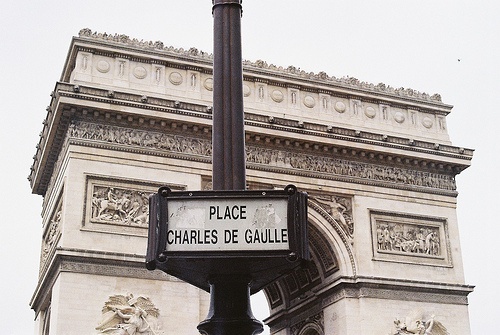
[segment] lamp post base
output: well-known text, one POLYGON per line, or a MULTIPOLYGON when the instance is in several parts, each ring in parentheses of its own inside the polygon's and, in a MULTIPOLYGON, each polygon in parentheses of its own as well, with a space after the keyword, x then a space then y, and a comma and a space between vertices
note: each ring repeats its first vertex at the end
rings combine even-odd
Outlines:
POLYGON ((221 276, 210 279, 210 309, 206 320, 202 321, 197 327, 201 334, 206 335, 253 335, 260 334, 263 330, 263 326, 261 322, 255 319, 251 311, 250 296, 250 282, 249 278, 242 276, 221 276))

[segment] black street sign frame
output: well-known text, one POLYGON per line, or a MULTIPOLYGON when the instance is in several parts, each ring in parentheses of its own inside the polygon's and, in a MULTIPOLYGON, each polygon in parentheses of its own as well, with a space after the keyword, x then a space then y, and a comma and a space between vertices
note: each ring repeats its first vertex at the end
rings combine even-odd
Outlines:
POLYGON ((209 281, 211 277, 221 275, 240 275, 248 276, 251 280, 250 285, 252 293, 256 292, 266 285, 292 270, 300 266, 309 259, 309 251, 307 239, 307 193, 298 191, 294 185, 288 185, 282 190, 235 190, 201 191, 173 191, 167 187, 160 187, 157 193, 150 195, 148 245, 146 259, 146 267, 150 270, 159 269, 209 292, 209 281), (257 200, 262 199, 270 201, 286 199, 287 203, 287 222, 288 248, 282 248, 278 250, 195 250, 171 251, 167 246, 167 233, 169 221, 168 205, 169 201, 219 201, 236 200, 257 200))

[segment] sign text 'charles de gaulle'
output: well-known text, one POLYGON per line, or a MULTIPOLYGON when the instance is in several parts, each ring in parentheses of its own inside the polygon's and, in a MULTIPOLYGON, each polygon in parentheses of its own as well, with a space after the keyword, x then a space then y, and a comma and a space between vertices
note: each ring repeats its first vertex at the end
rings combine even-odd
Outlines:
POLYGON ((146 266, 149 270, 159 269, 207 291, 207 278, 219 274, 250 275, 252 279, 252 292, 256 291, 309 258, 307 239, 307 193, 298 191, 292 184, 281 190, 172 191, 169 187, 160 187, 157 193, 150 196, 148 243, 146 266))
POLYGON ((236 198, 224 199, 210 198, 206 199, 179 199, 168 201, 168 227, 166 233, 166 251, 226 251, 259 250, 289 250, 289 241, 287 221, 288 199, 278 198, 274 199, 258 198, 236 198))

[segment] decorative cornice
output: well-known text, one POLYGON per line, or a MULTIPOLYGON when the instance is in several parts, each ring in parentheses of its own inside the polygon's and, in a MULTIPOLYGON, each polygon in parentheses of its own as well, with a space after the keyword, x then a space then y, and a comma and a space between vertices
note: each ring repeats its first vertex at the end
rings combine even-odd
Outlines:
MULTIPOLYGON (((262 60, 252 61, 244 60, 243 64, 245 71, 262 73, 263 70, 272 73, 292 78, 303 80, 311 80, 329 85, 333 85, 341 87, 380 94, 384 94, 401 98, 430 102, 436 104, 443 105, 441 97, 438 93, 432 95, 409 88, 395 88, 383 83, 375 84, 365 82, 353 77, 346 77, 338 78, 329 75, 325 72, 314 73, 303 70, 294 66, 283 67, 268 63, 262 60)), ((196 48, 183 49, 183 48, 166 47, 162 41, 147 41, 131 38, 127 35, 123 34, 112 34, 93 32, 89 28, 80 29, 79 36, 81 38, 96 40, 150 51, 161 52, 194 60, 212 63, 213 59, 213 55, 209 53, 201 51, 196 48)))
POLYGON ((473 291, 473 286, 467 285, 439 283, 397 279, 376 277, 352 276, 354 277, 344 277, 338 278, 334 283, 325 283, 315 289, 313 294, 305 294, 302 299, 297 299, 293 301, 282 301, 285 308, 277 310, 277 313, 273 314, 264 321, 269 325, 273 333, 292 326, 290 320, 290 315, 298 315, 307 313, 310 310, 325 309, 326 307, 344 299, 374 299, 399 301, 403 304, 410 301, 441 304, 468 305, 467 295, 473 291))
MULTIPOLYGON (((469 164, 450 164, 440 161, 439 156, 468 161, 472 158, 473 150, 446 145, 399 137, 367 132, 315 123, 297 121, 281 118, 275 118, 271 119, 267 116, 249 113, 245 113, 245 124, 261 128, 267 128, 290 134, 290 138, 272 138, 274 142, 297 144, 307 150, 313 149, 327 152, 331 151, 336 155, 347 154, 360 160, 386 160, 396 165, 411 164, 418 168, 442 170, 449 174, 457 174, 469 164), (291 134, 300 134, 390 148, 436 156, 436 161, 414 157, 399 157, 393 154, 348 148, 335 147, 317 142, 309 142, 300 139, 291 134)), ((191 124, 189 128, 202 129, 206 133, 210 132, 211 107, 208 106, 122 92, 62 83, 56 85, 56 91, 51 94, 52 100, 51 104, 47 109, 47 116, 43 123, 43 127, 29 178, 35 193, 44 194, 47 187, 48 180, 41 183, 41 179, 35 180, 35 176, 42 178, 40 169, 44 169, 43 174, 50 174, 70 119, 77 112, 105 120, 112 120, 133 123, 145 126, 165 126, 168 119, 142 115, 137 115, 132 112, 122 112, 115 110, 91 110, 76 106, 64 106, 59 103, 61 98, 84 100, 127 107, 131 107, 167 113, 171 115, 182 115, 198 119, 200 123, 196 125, 191 124), (40 165, 43 159, 45 166, 40 165)), ((247 133, 247 141, 257 141, 265 135, 247 133)), ((170 120, 172 127, 182 123, 170 120)))
POLYGON ((31 307, 37 314, 44 305, 54 284, 61 272, 69 272, 107 276, 129 277, 139 279, 171 281, 179 281, 175 278, 160 271, 150 271, 145 268, 145 256, 130 254, 89 250, 64 248, 58 247, 50 263, 45 269, 40 278, 36 289, 30 303, 31 307))
POLYGON ((377 277, 356 276, 339 278, 335 284, 331 284, 316 293, 323 298, 323 307, 333 303, 339 298, 349 297, 356 298, 372 298, 411 301, 466 305, 468 294, 472 292, 474 287, 469 285, 448 283, 441 283, 411 280, 377 277), (331 293, 335 291, 339 293, 339 287, 343 293, 339 296, 331 293))

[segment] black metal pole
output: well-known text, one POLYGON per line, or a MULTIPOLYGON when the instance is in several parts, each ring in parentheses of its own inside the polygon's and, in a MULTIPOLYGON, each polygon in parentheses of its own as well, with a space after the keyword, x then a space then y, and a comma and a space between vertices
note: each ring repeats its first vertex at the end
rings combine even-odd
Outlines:
MULTIPOLYGON (((213 0, 214 33, 213 98, 213 123, 212 134, 213 168, 212 181, 214 190, 244 190, 246 186, 244 128, 242 59, 241 46, 241 17, 242 11, 241 0, 213 0)), ((198 330, 205 335, 252 335, 261 333, 263 329, 262 323, 254 318, 251 310, 250 299, 250 277, 239 275, 220 275, 214 274, 210 279, 210 308, 207 318, 198 325, 198 330)))
POLYGON ((251 335, 260 334, 263 330, 262 323, 254 318, 251 309, 250 301, 249 278, 242 276, 221 276, 210 279, 210 307, 207 318, 198 325, 198 329, 202 335, 251 335))
POLYGON ((214 34, 213 95, 213 127, 212 131, 213 151, 213 190, 244 190, 246 185, 245 160, 243 96, 242 54, 241 49, 241 0, 213 0, 214 34))

